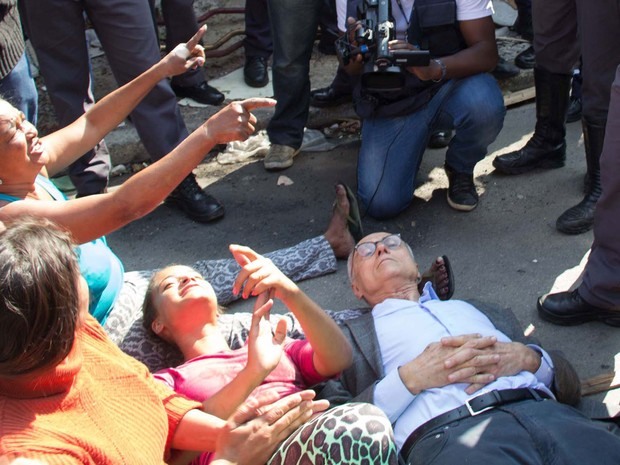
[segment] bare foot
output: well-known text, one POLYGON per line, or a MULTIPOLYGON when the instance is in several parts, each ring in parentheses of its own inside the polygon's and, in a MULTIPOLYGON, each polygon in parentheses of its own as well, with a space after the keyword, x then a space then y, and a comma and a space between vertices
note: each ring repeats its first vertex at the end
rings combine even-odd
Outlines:
POLYGON ((337 258, 347 258, 349 254, 353 251, 355 245, 355 241, 348 228, 347 223, 347 218, 350 208, 345 189, 341 184, 337 184, 335 188, 336 192, 336 197, 331 218, 324 236, 330 245, 334 253, 337 258))
POLYGON ((443 257, 440 256, 436 259, 428 270, 422 275, 422 279, 419 285, 420 294, 421 293, 425 284, 430 281, 432 283, 436 293, 440 300, 448 300, 450 297, 450 275, 445 265, 443 257))

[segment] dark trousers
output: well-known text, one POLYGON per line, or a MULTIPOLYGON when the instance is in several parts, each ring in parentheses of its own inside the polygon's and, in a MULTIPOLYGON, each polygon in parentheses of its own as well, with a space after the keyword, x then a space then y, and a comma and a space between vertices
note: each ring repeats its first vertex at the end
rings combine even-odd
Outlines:
POLYGON ((246 0, 245 7, 245 37, 243 43, 246 57, 259 57, 268 58, 272 55, 273 48, 271 30, 271 25, 269 17, 268 4, 268 0, 246 0))
POLYGON ((274 114, 268 126, 267 130, 271 144, 287 145, 299 149, 303 138, 303 130, 308 118, 310 95, 309 64, 320 18, 328 18, 335 26, 335 18, 330 14, 326 15, 325 0, 268 0, 273 46, 273 63, 272 67, 274 96, 277 101, 274 114))
MULTIPOLYGON (((96 30, 117 83, 121 86, 133 79, 159 61, 161 54, 153 25, 149 0, 54 0, 23 0, 27 17, 28 34, 36 51, 42 73, 59 122, 63 126, 72 122, 84 113, 93 103, 90 68, 85 35, 84 12, 88 15, 96 30)), ((132 121, 151 159, 156 160, 170 152, 188 133, 179 110, 176 99, 167 80, 162 80, 142 101, 131 114, 132 121)), ((70 174, 79 194, 83 195, 100 191, 106 186, 110 165, 109 155, 103 144, 89 152, 70 167, 70 174)))
POLYGON ((584 275, 583 282, 579 288, 580 295, 590 303, 604 308, 620 310, 620 239, 620 65, 616 71, 615 79, 611 89, 611 98, 603 148, 600 160, 601 174, 602 194, 597 204, 594 219, 594 240, 584 275))
POLYGON ((529 400, 503 406, 477 416, 454 422, 429 432, 412 448, 406 461, 410 465, 492 464, 497 465, 545 465, 549 464, 576 465, 590 464, 613 465, 620 463, 620 438, 608 431, 606 423, 592 421, 571 407, 549 400, 539 402, 529 400))
MULTIPOLYGON (((161 0, 161 6, 166 32, 166 37, 165 42, 166 52, 170 52, 174 47, 180 43, 186 43, 195 33, 199 28, 194 8, 194 0, 161 0)), ((199 68, 194 70, 190 70, 178 76, 172 77, 172 84, 185 87, 198 85, 205 80, 204 68, 199 68)), ((155 0, 150 0, 153 9, 155 0)))
POLYGON ((620 2, 616 0, 603 0, 593 3, 583 0, 533 0, 533 14, 534 44, 537 66, 549 72, 570 75, 577 64, 581 53, 583 64, 582 72, 583 76, 583 118, 590 124, 604 126, 607 116, 611 84, 614 78, 616 68, 620 62, 620 2))

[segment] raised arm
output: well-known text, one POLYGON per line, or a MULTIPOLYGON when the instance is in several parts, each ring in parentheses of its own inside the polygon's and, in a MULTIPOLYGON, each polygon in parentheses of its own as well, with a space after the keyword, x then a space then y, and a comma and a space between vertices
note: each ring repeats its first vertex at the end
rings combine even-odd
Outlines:
POLYGON ((166 78, 183 73, 189 69, 204 65, 204 51, 199 41, 206 31, 206 26, 202 26, 192 38, 185 44, 180 44, 160 61, 133 80, 104 97, 84 114, 71 124, 41 139, 50 158, 46 166, 49 174, 52 175, 62 170, 93 147, 111 131, 119 125, 152 89, 157 83, 166 78))
POLYGON ((255 129, 256 117, 249 112, 254 108, 276 105, 273 99, 249 99, 244 101, 232 103, 211 117, 191 134, 169 154, 133 176, 126 181, 118 188, 108 193, 73 199, 66 202, 47 201, 26 199, 8 204, 0 209, 0 221, 26 215, 46 217, 70 231, 77 243, 87 242, 107 234, 148 213, 157 207, 172 191, 203 159, 206 154, 216 145, 235 140, 245 140, 255 129))
POLYGON ((294 283, 281 272, 270 260, 263 257, 247 247, 236 245, 231 245, 230 250, 242 269, 237 278, 233 287, 233 293, 237 294, 242 291, 242 297, 246 298, 268 292, 274 297, 280 299, 295 316, 303 329, 306 337, 314 351, 314 365, 317 372, 326 377, 333 376, 349 366, 352 359, 352 350, 349 343, 334 321, 294 283))
POLYGON ((283 346, 286 338, 287 326, 285 320, 280 320, 272 336, 271 325, 266 318, 273 304, 272 299, 267 300, 264 294, 257 299, 251 322, 248 339, 248 361, 246 366, 237 374, 233 380, 208 399, 203 402, 203 410, 220 418, 227 419, 243 403, 256 387, 260 385, 268 374, 278 365, 283 351, 283 346))

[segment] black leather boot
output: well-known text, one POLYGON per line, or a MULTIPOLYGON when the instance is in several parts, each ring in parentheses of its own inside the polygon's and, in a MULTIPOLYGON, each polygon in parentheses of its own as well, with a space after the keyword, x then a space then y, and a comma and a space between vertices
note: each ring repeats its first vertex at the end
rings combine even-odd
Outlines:
POLYGON ((537 168, 559 168, 564 166, 566 149, 565 137, 566 127, 565 123, 569 100, 569 94, 571 82, 571 75, 551 73, 536 67, 534 71, 536 94, 536 125, 534 134, 524 147, 519 150, 499 156, 494 159, 493 164, 497 171, 504 174, 521 174, 537 168))
POLYGON ((166 204, 171 205, 183 211, 188 217, 197 222, 206 223, 216 220, 224 216, 224 207, 212 196, 208 194, 198 184, 193 173, 185 178, 172 192, 165 201, 166 204))
POLYGON ((586 193, 581 202, 565 211, 556 222, 556 228, 561 232, 568 234, 580 234, 588 231, 593 227, 595 206, 602 192, 600 180, 600 166, 599 161, 602 150, 605 133, 605 126, 594 125, 588 124, 584 119, 583 126, 584 141, 587 165, 587 188, 586 193))
POLYGON ((577 288, 576 290, 543 295, 538 300, 537 307, 539 316, 545 320, 558 325, 568 326, 577 325, 591 321, 601 321, 611 326, 620 326, 620 311, 610 310, 605 309, 590 304, 581 297, 577 288))

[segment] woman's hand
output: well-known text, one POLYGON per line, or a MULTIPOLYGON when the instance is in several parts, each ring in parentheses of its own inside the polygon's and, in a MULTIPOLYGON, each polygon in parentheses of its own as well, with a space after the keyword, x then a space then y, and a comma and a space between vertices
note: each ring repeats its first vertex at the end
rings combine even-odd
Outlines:
POLYGON ((286 297, 297 289, 297 285, 287 277, 267 258, 260 255, 248 247, 233 244, 228 247, 235 259, 242 268, 233 286, 233 292, 235 295, 241 292, 244 299, 267 292, 271 297, 275 297, 286 302, 286 297))
POLYGON ((280 444, 296 429, 311 418, 313 414, 325 411, 330 404, 325 400, 314 401, 314 391, 302 391, 277 400, 276 393, 265 393, 257 399, 250 400, 240 407, 229 419, 219 434, 213 465, 252 465, 265 463, 280 444))
POLYGON ((256 117, 250 112, 255 108, 275 106, 276 101, 268 98, 252 98, 237 102, 232 102, 210 118, 202 125, 208 137, 217 144, 225 144, 232 141, 239 140, 245 140, 255 131, 256 117))
POLYGON ((203 25, 198 30, 194 36, 186 43, 179 44, 160 61, 160 66, 162 66, 167 77, 179 75, 190 69, 195 69, 204 66, 205 62, 205 55, 204 48, 198 43, 206 31, 207 26, 203 25))
POLYGON ((267 293, 280 299, 295 316, 298 320, 314 352, 313 363, 316 370, 320 375, 327 377, 335 375, 350 365, 352 358, 352 349, 346 338, 334 321, 294 283, 287 277, 268 259, 258 254, 248 247, 230 244, 229 248, 234 257, 242 268, 233 286, 233 293, 237 294, 242 291, 244 299, 251 295, 267 293))
POLYGON ((261 376, 264 379, 278 364, 282 355, 287 332, 287 325, 286 320, 280 319, 272 336, 271 325, 268 320, 269 313, 273 305, 273 300, 268 298, 268 293, 263 293, 257 297, 255 304, 250 327, 248 341, 248 355, 247 368, 261 376))

